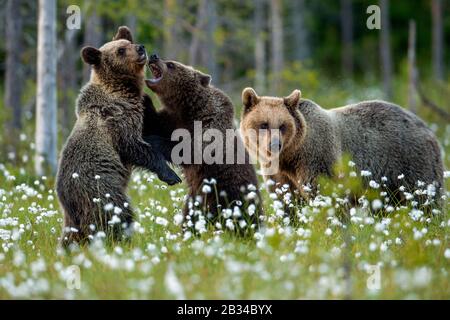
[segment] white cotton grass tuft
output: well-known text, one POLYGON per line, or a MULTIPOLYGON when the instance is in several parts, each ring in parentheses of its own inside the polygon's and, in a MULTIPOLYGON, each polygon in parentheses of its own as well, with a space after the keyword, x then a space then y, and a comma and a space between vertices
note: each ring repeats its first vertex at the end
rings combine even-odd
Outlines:
POLYGON ((173 264, 171 262, 168 266, 168 267, 167 271, 165 275, 164 281, 167 291, 172 295, 178 300, 182 300, 186 299, 186 298, 183 287, 174 270, 173 264))
POLYGON ((235 226, 234 228, 234 224, 232 220, 231 219, 227 219, 225 225, 228 229, 233 230, 234 230, 235 226))
POLYGON ((369 185, 370 187, 374 189, 378 189, 380 186, 376 181, 372 180, 370 180, 369 185))
POLYGON ((372 209, 376 211, 377 210, 381 209, 383 207, 383 203, 380 199, 376 199, 372 201, 372 209))
POLYGON ((164 226, 167 226, 168 224, 168 220, 162 217, 156 217, 155 221, 156 223, 156 224, 164 226))
POLYGON ((369 171, 367 170, 362 170, 361 172, 361 176, 364 177, 369 177, 373 174, 369 171))
POLYGON ((111 219, 112 220, 107 221, 109 222, 107 223, 111 225, 118 224, 122 221, 120 219, 117 215, 113 215, 111 219))
POLYGON ((114 208, 114 204, 112 203, 108 203, 104 206, 104 210, 107 211, 112 211, 114 208))
POLYGON ((444 257, 447 259, 450 259, 450 248, 447 248, 444 253, 444 257))
POLYGON ((202 193, 208 194, 211 193, 212 190, 210 186, 208 185, 203 185, 202 189, 202 193))
POLYGON ((184 216, 182 214, 178 213, 176 214, 175 214, 173 218, 175 225, 181 225, 184 220, 184 216))
POLYGON ((256 192, 252 191, 248 193, 247 196, 247 200, 252 200, 257 198, 257 196, 256 192))

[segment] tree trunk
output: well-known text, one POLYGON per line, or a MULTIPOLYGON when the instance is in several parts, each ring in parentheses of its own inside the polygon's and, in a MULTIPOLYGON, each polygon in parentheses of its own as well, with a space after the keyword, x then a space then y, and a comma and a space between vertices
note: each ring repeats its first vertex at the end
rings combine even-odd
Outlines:
POLYGON ((137 31, 137 19, 135 14, 131 13, 128 13, 126 17, 126 25, 131 31, 133 35, 135 35, 137 31))
POLYGON ((21 119, 22 110, 21 101, 24 81, 23 76, 23 69, 21 61, 22 47, 22 16, 20 12, 22 0, 8 0, 6 6, 6 22, 5 39, 6 54, 5 77, 5 88, 4 103, 8 116, 12 114, 11 120, 6 121, 5 126, 5 136, 11 137, 11 143, 15 149, 17 141, 15 138, 22 126, 21 119))
POLYGON ((198 4, 196 16, 196 23, 192 35, 191 43, 189 49, 189 62, 191 66, 201 65, 207 67, 207 71, 212 77, 216 84, 219 80, 218 67, 216 57, 216 49, 214 37, 214 33, 217 27, 217 0, 201 0, 198 4))
POLYGON ((281 77, 284 66, 283 38, 283 26, 281 12, 281 0, 271 0, 271 41, 272 45, 271 58, 272 90, 274 94, 279 95, 281 94, 282 84, 282 79, 281 77))
POLYGON ((163 38, 164 42, 163 45, 163 53, 165 59, 172 59, 176 60, 179 54, 178 38, 177 15, 177 0, 164 0, 164 21, 163 38))
POLYGON ((409 108, 413 113, 417 113, 417 103, 416 84, 417 80, 416 57, 416 25, 415 21, 410 21, 409 26, 408 52, 408 102, 409 108))
POLYGON ((218 21, 217 12, 217 0, 208 0, 206 6, 206 15, 207 19, 206 26, 206 37, 204 41, 202 41, 202 65, 207 67, 207 71, 211 76, 216 85, 218 85, 220 76, 219 73, 216 56, 217 55, 214 34, 217 28, 218 21))
MULTIPOLYGON (((83 46, 92 46, 98 48, 102 45, 103 36, 102 35, 102 23, 101 19, 97 13, 96 3, 94 2, 89 3, 89 4, 85 14, 86 17, 85 22, 85 27, 84 42, 83 46)), ((91 66, 84 64, 83 67, 83 83, 88 82, 90 78, 91 66)))
POLYGON ((341 26, 342 34, 341 32, 342 46, 341 58, 342 60, 342 73, 348 77, 352 77, 354 68, 353 63, 353 18, 352 5, 351 0, 341 0, 341 12, 340 16, 341 20, 341 26))
MULTIPOLYGON (((38 21, 38 1, 23 1, 23 28, 29 30, 34 30, 35 37, 23 37, 24 54, 28 55, 30 52, 24 49, 28 47, 35 48, 31 51, 32 55, 27 57, 23 56, 28 60, 33 58, 36 62, 37 46, 37 32, 36 28, 38 21)), ((26 97, 22 102, 22 120, 29 120, 34 119, 36 108, 36 91, 30 96, 26 97)), ((35 62, 31 63, 23 63, 22 65, 23 79, 33 79, 36 83, 36 75, 37 67, 35 62)))
POLYGON ((194 66, 198 65, 200 53, 199 55, 201 41, 202 33, 206 25, 207 19, 207 0, 199 0, 198 3, 196 17, 196 22, 194 30, 192 33, 192 37, 191 42, 189 49, 189 64, 194 66))
POLYGON ((385 95, 385 99, 390 100, 392 97, 392 63, 390 41, 390 33, 389 10, 389 0, 380 0, 381 19, 380 42, 380 52, 382 73, 383 85, 385 95))
POLYGON ((57 124, 56 81, 56 60, 54 56, 56 49, 56 0, 39 0, 38 36, 37 67, 37 92, 36 115, 36 152, 35 167, 37 175, 43 175, 47 173, 55 174, 57 165, 57 124))
POLYGON ((255 47, 254 51, 255 67, 255 84, 254 84, 256 91, 260 93, 265 92, 266 88, 266 50, 265 27, 265 10, 266 0, 255 0, 254 32, 255 38, 255 47))
POLYGON ((72 30, 66 29, 65 31, 64 40, 61 47, 58 59, 58 88, 60 96, 60 109, 61 113, 60 117, 62 126, 61 126, 63 137, 66 138, 70 132, 74 113, 75 100, 78 80, 77 75, 78 73, 76 69, 78 59, 79 59, 78 51, 76 48, 76 36, 79 30, 72 30))
POLYGON ((292 1, 292 13, 291 13, 293 33, 294 47, 294 54, 293 56, 295 60, 300 61, 304 60, 310 57, 310 48, 308 42, 308 33, 307 29, 305 25, 305 14, 308 10, 305 10, 305 1, 303 0, 292 1))
POLYGON ((442 4, 442 0, 432 0, 432 47, 433 67, 434 75, 437 80, 444 81, 444 60, 443 45, 443 37, 442 4))

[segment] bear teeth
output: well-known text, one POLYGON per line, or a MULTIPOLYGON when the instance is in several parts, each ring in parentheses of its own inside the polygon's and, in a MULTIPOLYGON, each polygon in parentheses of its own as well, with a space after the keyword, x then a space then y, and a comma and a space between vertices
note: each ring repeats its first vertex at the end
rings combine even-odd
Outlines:
POLYGON ((157 79, 161 78, 162 74, 160 69, 158 69, 160 68, 154 65, 150 65, 151 71, 154 78, 157 79))

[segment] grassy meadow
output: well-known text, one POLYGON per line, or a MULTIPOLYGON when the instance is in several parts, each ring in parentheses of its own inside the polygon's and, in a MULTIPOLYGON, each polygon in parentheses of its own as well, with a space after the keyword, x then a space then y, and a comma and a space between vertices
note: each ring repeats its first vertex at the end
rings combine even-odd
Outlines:
MULTIPOLYGON (((68 254, 59 247, 62 223, 62 216, 55 194, 53 177, 36 177, 33 173, 33 124, 30 120, 20 136, 21 152, 7 154, 0 164, 0 299, 173 299, 450 299, 450 222, 448 194, 444 195, 444 208, 427 213, 414 207, 414 193, 406 205, 394 207, 384 204, 386 196, 376 184, 367 190, 360 188, 361 173, 355 171, 346 159, 339 170, 346 173, 339 179, 322 181, 320 195, 304 204, 295 206, 296 220, 292 222, 283 215, 282 203, 261 184, 265 210, 263 226, 252 235, 244 238, 235 236, 227 227, 208 226, 197 235, 183 231, 180 212, 184 202, 185 190, 184 185, 168 187, 149 173, 136 171, 129 186, 129 192, 137 221, 132 241, 106 245, 99 235, 90 247, 79 248, 68 254), (354 208, 345 200, 348 189, 358 195, 360 205, 354 208)), ((436 132, 443 147, 446 167, 450 165, 450 125, 431 121, 431 126, 436 132)), ((334 99, 342 104, 353 99, 346 97, 334 99)), ((276 191, 285 199, 289 199, 282 187, 276 191)), ((427 192, 427 186, 419 186, 417 193, 427 192)), ((446 186, 449 191, 449 172, 446 172, 446 186)))

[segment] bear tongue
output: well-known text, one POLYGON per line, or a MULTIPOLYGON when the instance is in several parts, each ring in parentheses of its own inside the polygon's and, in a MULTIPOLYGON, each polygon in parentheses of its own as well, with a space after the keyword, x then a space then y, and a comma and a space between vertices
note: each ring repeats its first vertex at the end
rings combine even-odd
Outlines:
POLYGON ((160 68, 155 65, 150 65, 150 67, 152 74, 155 79, 159 79, 160 78, 162 74, 160 68))

